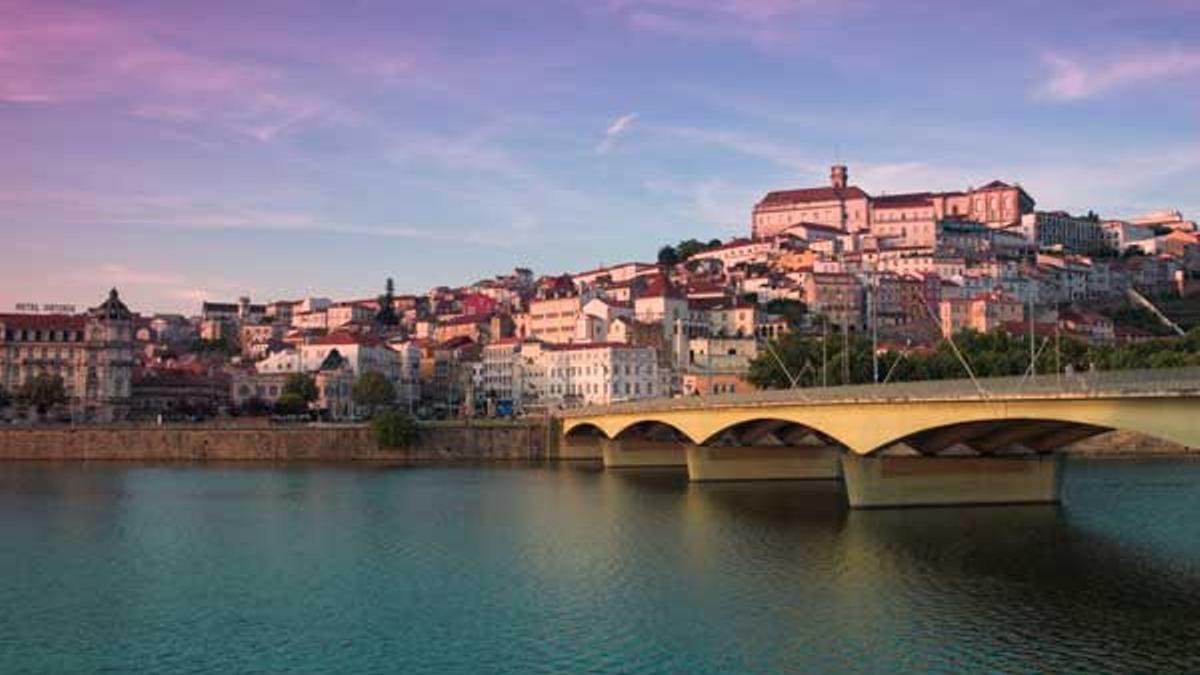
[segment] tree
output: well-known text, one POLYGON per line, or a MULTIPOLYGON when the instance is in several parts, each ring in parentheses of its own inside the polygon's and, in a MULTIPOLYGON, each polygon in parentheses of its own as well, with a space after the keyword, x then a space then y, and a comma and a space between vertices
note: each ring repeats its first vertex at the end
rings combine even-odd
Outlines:
POLYGON ((807 312, 806 306, 803 302, 792 299, 774 299, 767 303, 766 309, 767 313, 781 315, 787 323, 790 328, 794 330, 800 328, 803 324, 804 318, 807 312))
POLYGON ((243 402, 240 411, 241 414, 250 417, 264 416, 270 412, 270 406, 261 398, 256 396, 250 398, 243 402))
POLYGON ((380 373, 373 371, 369 371, 364 373, 353 386, 352 395, 353 400, 356 405, 368 408, 373 417, 377 409, 394 405, 396 398, 396 389, 390 380, 380 373))
POLYGON ((39 416, 45 415, 50 408, 65 403, 67 399, 63 379, 59 376, 53 376, 43 373, 28 379, 22 386, 18 392, 18 399, 23 403, 34 407, 39 416))
POLYGON ((679 259, 684 260, 704 251, 708 248, 704 243, 694 239, 689 239, 679 243, 676 249, 679 259))
POLYGON ((308 405, 306 401, 298 394, 294 392, 287 392, 280 395, 274 406, 275 413, 281 415, 300 415, 307 411, 308 405))
POLYGON ((394 303, 394 294, 395 288, 393 279, 389 277, 386 281, 384 293, 378 297, 377 301, 379 306, 375 319, 377 323, 387 326, 394 326, 399 324, 399 318, 395 312, 394 303))
POLYGON ((240 350, 237 345, 230 343, 225 337, 213 340, 197 339, 193 340, 188 349, 191 353, 202 354, 224 355, 230 356, 238 354, 240 350))
POLYGON ((415 441, 418 435, 418 428, 415 420, 404 411, 396 410, 388 410, 373 418, 371 424, 372 430, 380 447, 388 449, 396 449, 408 447, 415 441))
POLYGON ((282 395, 286 395, 290 394, 295 396, 303 403, 306 408, 320 397, 314 378, 308 374, 302 373, 293 373, 286 379, 282 389, 282 395))
POLYGON ((666 267, 674 267, 679 261, 679 256, 675 248, 669 245, 665 245, 658 251, 658 265, 666 267))

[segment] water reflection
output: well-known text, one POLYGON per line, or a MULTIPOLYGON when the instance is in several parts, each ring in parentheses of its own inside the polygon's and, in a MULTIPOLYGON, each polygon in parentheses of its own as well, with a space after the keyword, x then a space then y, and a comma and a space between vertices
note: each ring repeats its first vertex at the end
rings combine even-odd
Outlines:
POLYGON ((246 669, 359 672, 665 672, 1090 671, 1196 670, 1200 665, 1200 534, 1180 520, 1200 505, 1200 464, 1089 466, 1068 474, 1068 505, 850 511, 838 482, 689 484, 681 471, 608 472, 586 465, 507 467, 13 465, 0 470, 0 602, 11 611, 0 616, 0 650, 15 671, 137 671, 140 664, 214 672, 246 669))

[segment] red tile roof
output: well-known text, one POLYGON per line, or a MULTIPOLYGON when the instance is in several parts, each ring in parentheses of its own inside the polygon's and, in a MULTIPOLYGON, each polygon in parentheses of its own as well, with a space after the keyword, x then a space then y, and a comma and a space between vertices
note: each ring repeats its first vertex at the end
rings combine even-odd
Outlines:
POLYGON ((822 202, 840 200, 865 199, 870 197, 867 193, 854 185, 846 188, 824 187, 786 190, 770 192, 757 204, 756 208, 802 203, 822 202))
POLYGON ((338 331, 329 334, 315 341, 314 344, 323 345, 355 345, 375 347, 381 346, 385 344, 381 339, 371 336, 338 331))
POLYGON ((464 315, 452 317, 439 317, 438 325, 445 326, 449 326, 464 325, 486 323, 490 322, 492 314, 474 314, 472 315, 464 315))
POLYGON ((872 198, 872 204, 873 208, 915 208, 931 206, 932 193, 926 192, 920 192, 918 193, 913 193, 890 195, 883 195, 872 198))
POLYGON ((87 323, 87 317, 83 315, 43 314, 0 314, 0 322, 6 329, 27 330, 83 330, 87 323))

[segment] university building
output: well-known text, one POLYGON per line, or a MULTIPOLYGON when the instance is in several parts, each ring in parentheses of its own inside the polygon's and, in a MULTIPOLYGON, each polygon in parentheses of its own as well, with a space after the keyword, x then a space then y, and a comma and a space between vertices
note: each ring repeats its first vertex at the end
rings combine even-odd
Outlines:
POLYGON ((928 231, 934 222, 948 218, 978 222, 993 228, 1013 227, 1020 224, 1022 215, 1033 212, 1035 201, 1019 186, 996 180, 978 188, 970 188, 966 191, 926 192, 872 196, 860 188, 849 183, 849 172, 846 166, 837 165, 831 168, 830 186, 774 191, 769 193, 755 205, 752 214, 752 234, 755 239, 769 238, 802 223, 806 223, 835 228, 845 233, 871 232, 876 224, 882 224, 890 232, 910 227, 928 231))

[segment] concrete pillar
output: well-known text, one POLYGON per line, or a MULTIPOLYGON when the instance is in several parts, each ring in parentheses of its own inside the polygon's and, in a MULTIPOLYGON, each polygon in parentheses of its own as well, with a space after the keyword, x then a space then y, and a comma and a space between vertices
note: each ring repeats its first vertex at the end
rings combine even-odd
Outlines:
POLYGON ((850 506, 856 508, 946 505, 1041 503, 1056 503, 1060 501, 1061 459, 1058 455, 1025 457, 865 457, 849 454, 842 457, 843 474, 850 506))
POLYGON ((603 439, 601 444, 604 466, 608 468, 686 467, 686 447, 683 443, 672 441, 656 441, 633 438, 616 440, 603 439))
POLYGON ((602 461, 602 443, 604 439, 598 436, 568 437, 560 437, 557 449, 556 459, 568 461, 602 461))
POLYGON ((841 478, 840 451, 835 448, 819 446, 767 446, 711 447, 687 445, 687 463, 690 481, 822 479, 837 479, 841 478))

